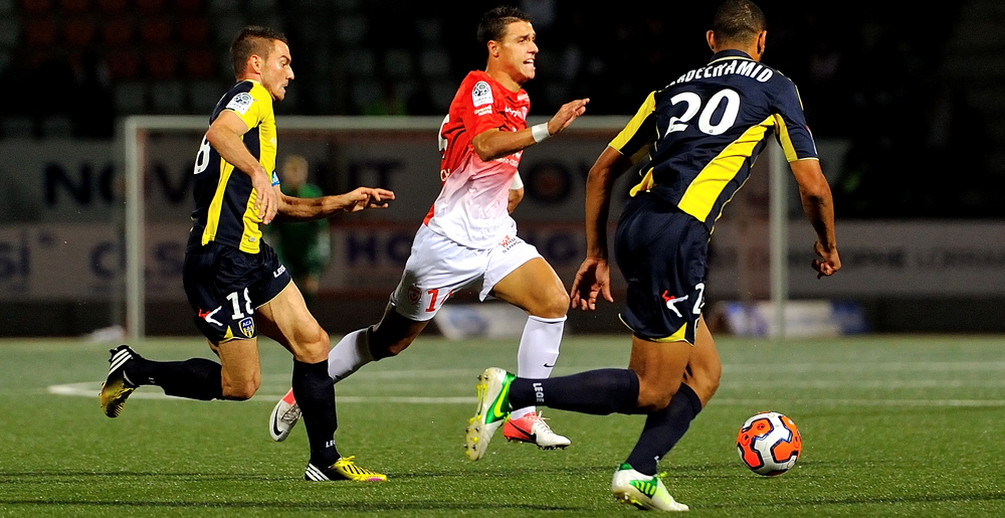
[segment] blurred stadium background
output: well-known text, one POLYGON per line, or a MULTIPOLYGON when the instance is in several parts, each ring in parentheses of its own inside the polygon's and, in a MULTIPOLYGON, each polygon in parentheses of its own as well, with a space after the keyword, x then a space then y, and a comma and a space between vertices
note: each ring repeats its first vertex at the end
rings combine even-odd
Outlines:
MULTIPOLYGON (((233 79, 225 49, 242 25, 253 23, 277 27, 290 37, 296 75, 285 101, 277 105, 281 153, 300 152, 311 158, 312 179, 331 194, 369 183, 394 189, 400 197, 390 210, 333 220, 333 262, 322 283, 318 320, 333 333, 354 329, 378 316, 408 254, 409 239, 438 190, 435 132, 459 81, 468 70, 484 67, 484 52, 473 36, 478 16, 497 2, 434 2, 342 0, 0 0, 0 236, 0 335, 76 336, 115 331, 124 321, 124 266, 123 119, 131 115, 188 115, 204 118, 233 79), (306 116, 336 116, 340 130, 312 131, 291 128, 283 122, 306 116)), ((835 195, 844 270, 836 278, 816 282, 808 268, 812 239, 795 202, 790 204, 788 295, 804 307, 805 332, 1005 332, 1005 207, 999 198, 1005 184, 1005 66, 1005 4, 991 0, 969 0, 925 6, 910 2, 843 1, 840 5, 762 0, 770 24, 766 61, 798 84, 835 195)), ((655 12, 651 2, 619 2, 616 9, 598 9, 586 1, 534 0, 517 2, 534 17, 540 48, 537 77, 525 86, 533 101, 532 115, 547 116, 572 97, 592 98, 581 129, 527 152, 522 162, 528 197, 515 215, 523 236, 540 247, 568 283, 582 256, 582 178, 613 132, 609 123, 627 120, 648 92, 708 58, 703 36, 713 9, 703 1, 655 12), (606 123, 590 126, 589 116, 606 123)), ((180 267, 190 207, 189 177, 200 133, 148 134, 144 170, 146 197, 146 332, 155 335, 195 335, 181 288, 180 267)), ((758 174, 727 210, 713 240, 709 317, 721 331, 756 334, 766 330, 734 320, 737 310, 768 298, 767 174, 758 174)), ((597 315, 570 314, 570 332, 619 331, 614 304, 597 315)))

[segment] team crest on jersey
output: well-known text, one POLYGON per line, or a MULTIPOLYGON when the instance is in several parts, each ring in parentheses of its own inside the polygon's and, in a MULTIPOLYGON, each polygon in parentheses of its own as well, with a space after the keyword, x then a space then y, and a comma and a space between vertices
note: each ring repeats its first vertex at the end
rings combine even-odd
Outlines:
POLYGON ((255 327, 253 318, 249 317, 244 319, 240 323, 240 330, 246 337, 250 338, 254 337, 255 333, 255 327))
POLYGON ((233 97, 226 106, 226 108, 234 111, 242 115, 246 114, 253 103, 254 99, 248 92, 242 92, 233 97))
POLYGON ((492 90, 489 84, 484 81, 479 81, 472 89, 472 102, 475 107, 487 104, 492 104, 493 102, 492 90))

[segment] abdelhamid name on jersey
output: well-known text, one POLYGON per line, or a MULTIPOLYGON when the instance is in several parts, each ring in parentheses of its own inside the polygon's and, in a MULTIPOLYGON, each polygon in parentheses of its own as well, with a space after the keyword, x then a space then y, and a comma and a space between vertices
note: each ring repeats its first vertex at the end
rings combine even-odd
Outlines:
POLYGON ((651 93, 627 125, 609 145, 638 163, 648 155, 651 162, 641 170, 642 180, 630 190, 633 197, 640 192, 651 192, 701 221, 711 231, 723 208, 748 178, 752 164, 770 136, 775 133, 788 161, 817 158, 816 146, 806 122, 798 92, 793 82, 776 70, 753 60, 743 51, 727 50, 715 54, 706 66, 689 71, 665 87, 651 93))

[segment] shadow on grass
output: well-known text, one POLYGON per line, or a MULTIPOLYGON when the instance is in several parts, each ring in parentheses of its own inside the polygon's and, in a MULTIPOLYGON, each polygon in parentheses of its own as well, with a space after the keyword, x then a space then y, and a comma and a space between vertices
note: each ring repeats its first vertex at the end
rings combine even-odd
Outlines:
POLYGON ((438 500, 425 502, 420 501, 354 502, 321 502, 312 504, 296 502, 283 503, 260 501, 211 502, 207 501, 134 501, 110 500, 74 500, 70 499, 54 500, 5 499, 0 496, 0 504, 12 506, 16 505, 54 507, 78 506, 92 508, 102 507, 117 508, 162 508, 177 509, 181 508, 214 509, 275 509, 285 511, 308 511, 331 510, 364 512, 383 511, 468 511, 509 510, 531 512, 556 511, 589 511, 590 507, 554 506, 517 503, 498 503, 475 501, 468 503, 451 503, 438 500))
POLYGON ((908 495, 897 497, 885 497, 881 496, 853 498, 817 499, 802 499, 786 502, 757 503, 753 502, 739 502, 735 504, 717 504, 703 505, 701 509, 717 509, 721 510, 736 509, 786 507, 795 507, 803 509, 812 506, 834 506, 871 504, 876 505, 891 504, 889 505, 907 504, 946 503, 953 502, 962 503, 966 502, 997 501, 1005 501, 1005 492, 977 492, 973 493, 936 494, 926 495, 908 495))
MULTIPOLYGON (((479 511, 530 514, 545 512, 582 512, 592 510, 589 506, 524 502, 518 497, 491 500, 473 499, 469 502, 446 501, 433 492, 428 493, 428 498, 418 498, 411 493, 405 498, 393 487, 393 480, 411 478, 435 479, 456 476, 456 472, 411 474, 394 478, 389 483, 358 483, 339 481, 328 484, 302 481, 295 478, 248 474, 215 474, 172 472, 115 472, 47 471, 43 472, 0 472, 0 509, 23 508, 26 516, 36 513, 43 514, 66 508, 80 508, 99 514, 98 509, 129 508, 142 515, 141 509, 206 509, 292 512, 319 511, 384 512, 407 512, 442 511, 448 513, 479 511), (22 488, 20 495, 4 495, 6 486, 10 489, 20 486, 33 487, 40 484, 48 486, 72 483, 82 486, 102 487, 107 479, 114 479, 126 485, 137 479, 160 479, 166 486, 181 483, 248 483, 261 489, 260 495, 277 496, 294 486, 317 487, 335 486, 352 491, 318 494, 306 489, 304 493, 288 496, 289 500, 263 498, 247 491, 248 485, 242 485, 243 490, 225 491, 226 496, 211 495, 201 498, 189 495, 178 498, 178 488, 165 493, 164 500, 132 495, 114 498, 97 495, 93 498, 77 495, 42 495, 26 498, 22 488)), ((498 477, 498 474, 485 474, 486 478, 498 477)), ((148 486, 148 480, 137 483, 148 486)), ((507 476, 514 476, 513 472, 507 472, 507 476)))

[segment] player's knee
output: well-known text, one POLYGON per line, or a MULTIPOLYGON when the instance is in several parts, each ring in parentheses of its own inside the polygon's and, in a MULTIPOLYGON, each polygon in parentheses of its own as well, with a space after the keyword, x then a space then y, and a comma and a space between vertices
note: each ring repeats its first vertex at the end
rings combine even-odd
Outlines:
POLYGON ((669 405, 672 396, 667 396, 663 394, 653 393, 646 393, 640 392, 637 404, 638 409, 645 413, 654 413, 664 409, 669 405))
POLYGON ((651 413, 659 411, 667 407, 676 391, 679 387, 679 383, 673 385, 657 383, 648 383, 640 379, 639 396, 638 394, 637 406, 640 410, 646 413, 651 413))
POLYGON ((554 319, 561 318, 566 316, 570 305, 570 295, 563 290, 553 289, 544 300, 540 301, 537 307, 529 312, 533 315, 541 318, 554 319))
POLYGON ((704 406, 714 395, 719 387, 722 370, 720 362, 710 365, 692 366, 685 380, 701 401, 704 406))
POLYGON ((553 296, 551 306, 549 309, 553 314, 552 318, 560 318, 566 315, 570 306, 571 302, 569 294, 563 290, 557 292, 557 294, 553 296))
POLYGON ((318 326, 303 337, 299 349, 301 351, 299 360, 305 363, 317 363, 327 359, 330 348, 330 335, 319 326, 318 326))
POLYGON ((234 383, 234 382, 224 384, 223 389, 223 398, 229 400, 244 401, 252 398, 260 386, 260 382, 256 380, 246 380, 248 381, 234 383))
POLYGON ((721 365, 717 365, 715 369, 709 370, 703 378, 701 385, 701 392, 696 392, 704 405, 716 392, 719 387, 721 376, 721 365))

